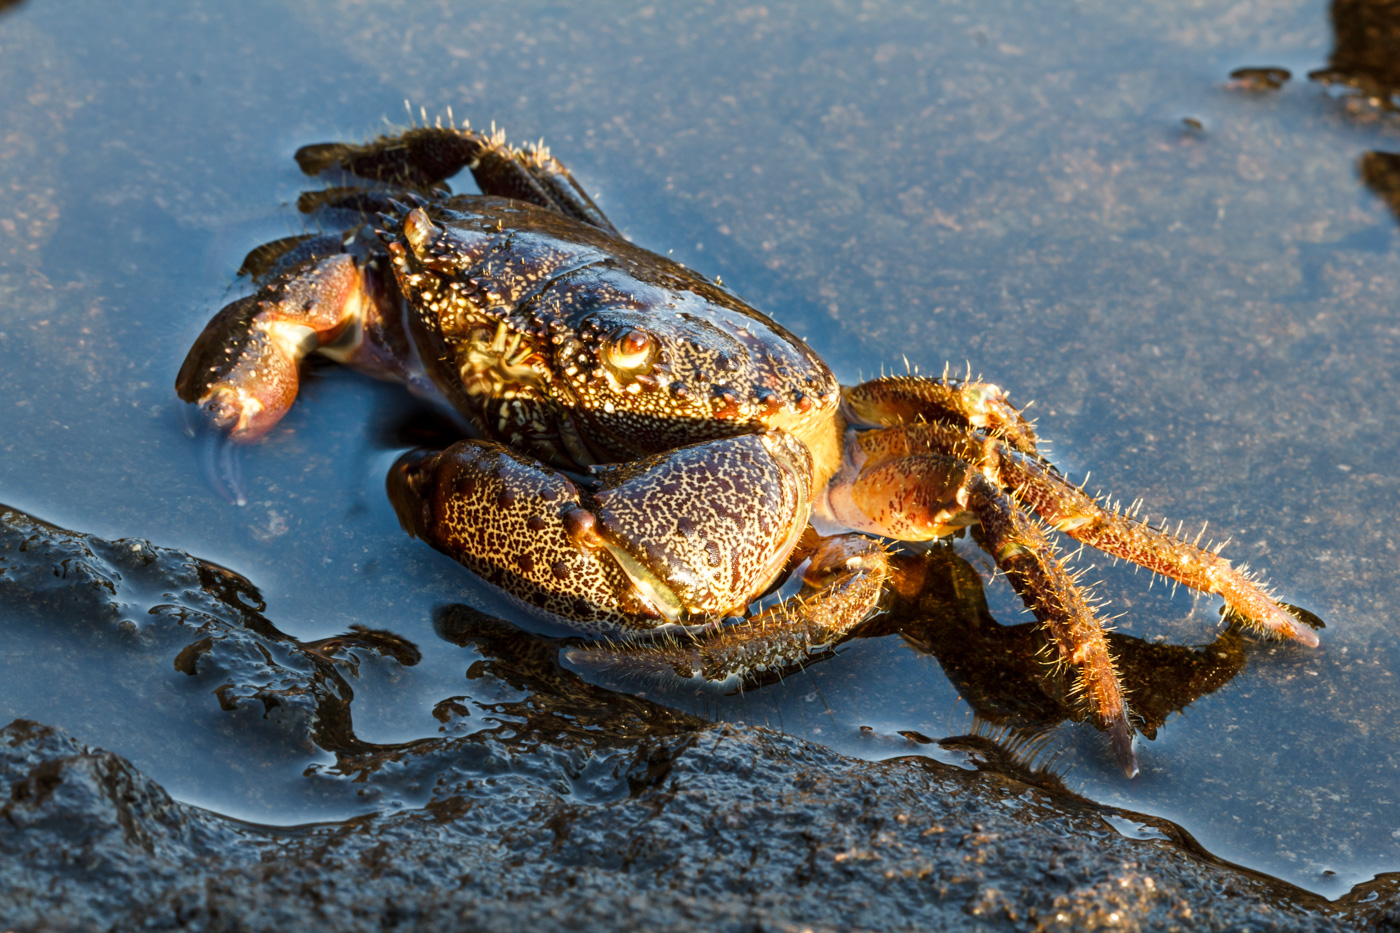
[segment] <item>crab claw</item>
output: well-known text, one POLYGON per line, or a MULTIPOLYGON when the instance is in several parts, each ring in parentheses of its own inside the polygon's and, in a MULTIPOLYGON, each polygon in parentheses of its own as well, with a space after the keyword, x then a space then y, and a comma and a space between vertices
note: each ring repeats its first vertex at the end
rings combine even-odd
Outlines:
POLYGON ((362 273, 352 255, 343 254, 309 258, 273 277, 255 294, 226 305, 208 324, 187 355, 175 382, 180 399, 199 405, 211 425, 240 443, 256 439, 273 426, 291 406, 298 389, 298 364, 307 353, 331 343, 361 320, 365 302, 362 273))
POLYGON ((1134 748, 1134 732, 1125 714, 1109 725, 1107 730, 1115 757, 1124 775, 1131 781, 1139 775, 1139 767, 1134 748))
POLYGON ((190 350, 177 376, 176 391, 181 399, 197 406, 201 425, 239 443, 257 439, 275 424, 292 404, 298 388, 297 362, 301 354, 299 333, 267 322, 268 303, 255 294, 226 306, 213 318, 190 350))

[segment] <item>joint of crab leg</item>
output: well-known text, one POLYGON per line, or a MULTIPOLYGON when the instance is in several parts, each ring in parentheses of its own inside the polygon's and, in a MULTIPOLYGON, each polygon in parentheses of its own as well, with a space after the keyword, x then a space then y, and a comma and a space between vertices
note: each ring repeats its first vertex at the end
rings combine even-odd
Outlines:
POLYGON ((1002 437, 1016 450, 1033 455, 1036 451, 1036 437, 1032 426, 1007 399, 1005 392, 997 385, 975 381, 960 381, 948 378, 935 379, 911 375, 883 377, 842 390, 848 416, 853 423, 864 426, 911 424, 921 421, 957 421, 1002 437))
POLYGON ((1006 541, 997 548, 993 556, 999 565, 1016 559, 1029 553, 1029 549, 1025 545, 1015 541, 1006 541))
POLYGON ((580 507, 573 507, 563 513, 562 518, 566 534, 575 545, 583 548, 594 549, 601 547, 603 543, 597 532, 597 524, 596 517, 589 511, 580 507))
POLYGON ((886 460, 873 468, 863 467, 851 482, 835 484, 829 492, 828 502, 836 518, 849 528, 906 541, 923 541, 945 536, 957 529, 975 523, 975 518, 968 508, 966 495, 967 465, 953 458, 923 455, 886 460))

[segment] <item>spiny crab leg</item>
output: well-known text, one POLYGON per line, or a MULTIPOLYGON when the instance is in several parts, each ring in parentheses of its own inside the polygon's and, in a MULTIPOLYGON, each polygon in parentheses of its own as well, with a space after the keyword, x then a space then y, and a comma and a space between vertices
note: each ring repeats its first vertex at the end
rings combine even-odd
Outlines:
MULTIPOLYGON (((832 491, 831 504, 837 516, 851 528, 913 541, 939 538, 964 525, 979 524, 985 535, 985 547, 1049 635, 1059 669, 1075 672, 1066 697, 1109 736, 1121 769, 1131 779, 1138 771, 1128 710, 1097 613, 1036 521, 1021 513, 1012 499, 965 459, 926 453, 898 456, 872 457, 852 475, 844 476, 832 491)), ((922 426, 871 432, 878 435, 922 426)))
POLYGON ((972 476, 968 485, 968 508, 976 514, 996 562, 1031 611, 1048 630, 1057 651, 1057 663, 1077 672, 1068 696, 1080 698, 1097 725, 1108 733, 1114 753, 1124 774, 1131 779, 1139 773, 1133 746, 1133 729, 1101 622, 1054 547, 1035 523, 1019 511, 1008 497, 981 476, 972 476))
POLYGON ((307 175, 315 175, 336 166, 358 177, 426 189, 457 173, 463 166, 469 169, 484 194, 513 198, 546 207, 617 236, 616 229, 563 165, 542 145, 517 148, 508 143, 503 132, 482 133, 471 129, 465 122, 459 127, 417 127, 392 137, 382 137, 363 145, 336 143, 306 145, 295 154, 299 165, 307 175))
POLYGON ((883 461, 924 452, 948 455, 977 465, 997 486, 1013 490, 1017 501, 1069 536, 1103 552, 1119 557, 1200 591, 1220 595, 1251 626, 1274 637, 1291 639, 1311 648, 1319 644, 1318 636, 1291 616, 1246 575, 1218 554, 1145 524, 1120 511, 1106 509, 1078 487, 995 438, 980 437, 958 427, 937 423, 923 423, 868 432, 857 439, 865 454, 867 471, 883 461))
POLYGON ((947 419, 985 430, 1003 438, 1017 450, 1028 455, 1036 455, 1036 436, 1030 422, 1008 402, 1005 392, 997 385, 970 378, 962 380, 952 378, 946 373, 937 379, 913 375, 881 377, 843 390, 843 408, 850 424, 869 427, 913 424, 927 420, 947 419))

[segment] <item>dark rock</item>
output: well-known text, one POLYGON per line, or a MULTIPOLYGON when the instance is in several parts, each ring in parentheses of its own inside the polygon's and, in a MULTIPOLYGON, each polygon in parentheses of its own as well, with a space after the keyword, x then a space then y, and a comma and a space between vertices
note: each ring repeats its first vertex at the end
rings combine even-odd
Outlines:
POLYGON ((966 770, 918 757, 868 763, 762 728, 712 725, 654 703, 585 683, 557 665, 557 645, 459 606, 443 611, 435 626, 443 640, 475 649, 466 684, 490 686, 494 700, 454 694, 435 703, 442 733, 413 743, 379 746, 356 737, 351 719, 352 684, 367 661, 401 668, 419 663, 419 649, 391 633, 365 630, 305 644, 273 628, 252 583, 186 554, 133 540, 109 542, 59 529, 17 512, 0 509, 0 585, 12 632, 34 619, 60 644, 108 636, 126 647, 109 659, 108 678, 129 678, 159 717, 178 716, 177 705, 159 706, 164 683, 204 682, 210 717, 256 712, 253 731, 284 733, 334 756, 299 779, 327 796, 354 796, 362 815, 293 827, 254 826, 178 801, 121 756, 86 746, 58 728, 18 719, 0 732, 0 930, 538 929, 891 930, 1085 929, 1318 930, 1388 922, 1400 880, 1382 877, 1336 903, 1212 859, 1184 830, 1166 821, 1098 806, 1020 772, 997 773, 1015 754, 983 753, 986 771, 966 770))
POLYGON ((116 755, 83 747, 56 729, 18 720, 0 733, 0 817, 7 838, 0 855, 0 907, 7 929, 151 929, 264 930, 318 927, 348 930, 398 928, 535 929, 1092 929, 1345 929, 1395 895, 1343 908, 1189 853, 1171 839, 1132 840, 1112 830, 1099 808, 986 775, 917 759, 864 764, 765 730, 716 727, 673 745, 666 779, 606 805, 578 805, 528 781, 503 781, 487 795, 449 794, 416 811, 293 829, 256 829, 178 802, 116 755))

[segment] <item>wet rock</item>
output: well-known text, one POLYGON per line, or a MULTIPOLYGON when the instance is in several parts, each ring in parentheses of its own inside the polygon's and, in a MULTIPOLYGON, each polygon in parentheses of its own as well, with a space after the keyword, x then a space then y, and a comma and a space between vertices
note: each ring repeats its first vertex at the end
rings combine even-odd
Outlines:
POLYGON ((177 802, 115 754, 85 748, 61 731, 19 719, 0 732, 0 787, 4 792, 0 815, 5 840, 0 852, 0 921, 6 928, 98 929, 131 910, 137 898, 177 883, 190 859, 236 857, 239 828, 177 802))
POLYGON ((991 776, 917 759, 862 764, 767 730, 715 727, 671 746, 664 777, 606 805, 578 805, 529 782, 503 782, 489 795, 446 797, 416 811, 287 830, 248 827, 176 801, 117 755, 83 747, 58 730, 21 720, 0 731, 0 821, 8 838, 0 854, 0 913, 10 929, 272 930, 317 926, 348 930, 434 928, 537 929, 851 929, 1347 929, 1357 918, 1278 884, 1199 858, 1169 838, 1129 839, 1108 826, 1100 809, 991 776))
MULTIPOLYGON (((277 709, 280 721, 299 720, 302 731, 313 726, 319 711, 340 700, 342 683, 331 663, 279 631, 262 614, 265 604, 254 584, 230 570, 136 537, 112 541, 63 529, 30 515, 0 506, 0 605, 6 606, 12 629, 25 623, 90 654, 137 666, 127 674, 148 685, 141 698, 152 703, 173 702, 154 687, 173 670, 191 679, 225 711, 246 707, 265 714, 277 709)), ((71 678, 91 677, 95 672, 74 658, 56 669, 71 678)))
MULTIPOLYGON (((655 703, 585 683, 557 664, 558 645, 458 606, 444 610, 434 625, 438 636, 479 656, 466 671, 467 690, 432 703, 441 732, 413 743, 376 744, 357 737, 352 721, 353 686, 367 662, 399 669, 419 664, 420 650, 392 633, 360 630, 310 643, 290 638, 269 623, 252 583, 180 551, 72 533, 11 510, 0 510, 0 597, 13 635, 29 620, 51 636, 43 651, 97 637, 115 640, 108 677, 135 678, 160 718, 179 715, 179 704, 158 705, 163 685, 202 680, 213 734, 222 717, 253 716, 256 728, 330 754, 298 779, 322 795, 360 800, 360 815, 290 827, 257 826, 180 802, 124 757, 83 744, 59 728, 21 719, 0 730, 0 928, 7 930, 521 929, 930 929, 1345 929, 1390 918, 1400 880, 1382 877, 1335 903, 1212 859, 1181 828, 1161 819, 1100 807, 1015 770, 1015 754, 982 753, 983 771, 961 769, 920 757, 865 763, 766 729, 713 725, 655 703)), ((194 757, 201 736, 169 754, 194 757)), ((225 736, 222 754, 238 756, 244 748, 225 736)))
POLYGON ((1396 95, 1400 90, 1400 68, 1396 50, 1400 48, 1400 4, 1394 0, 1333 0, 1330 10, 1335 42, 1327 67, 1310 72, 1309 78, 1323 83, 1351 87, 1383 109, 1397 109, 1396 95))

